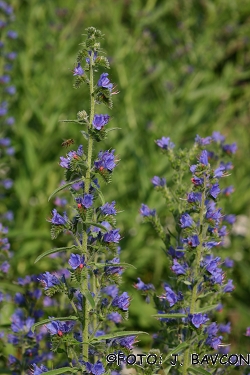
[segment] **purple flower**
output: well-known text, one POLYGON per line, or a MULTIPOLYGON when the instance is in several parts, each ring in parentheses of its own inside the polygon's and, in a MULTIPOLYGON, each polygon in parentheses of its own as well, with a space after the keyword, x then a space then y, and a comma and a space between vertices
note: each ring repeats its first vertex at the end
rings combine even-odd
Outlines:
POLYGON ((129 336, 127 337, 114 339, 112 342, 112 346, 113 344, 115 345, 119 345, 126 348, 130 350, 133 349, 133 345, 135 344, 135 336, 129 336))
POLYGON ((172 247, 170 247, 168 251, 168 254, 173 258, 182 258, 184 256, 184 252, 182 250, 184 249, 180 248, 177 248, 176 250, 172 247))
POLYGON ((183 299, 183 297, 179 292, 178 296, 166 283, 164 286, 166 293, 165 295, 161 295, 159 298, 162 300, 166 299, 169 303, 170 307, 171 307, 176 304, 179 300, 183 299))
POLYGON ((234 192, 234 187, 233 186, 230 186, 226 187, 226 188, 222 190, 222 193, 226 195, 227 196, 228 196, 234 192))
POLYGON ((188 203, 197 203, 195 204, 201 203, 202 197, 202 193, 200 192, 194 193, 196 192, 192 192, 187 195, 187 199, 188 203))
POLYGON ((155 289, 153 285, 151 284, 146 284, 139 278, 137 278, 138 282, 133 285, 136 289, 144 291, 154 290, 155 289))
MULTIPOLYGON (((72 329, 75 324, 75 322, 69 321, 60 321, 52 320, 51 322, 45 325, 51 335, 56 335, 62 336, 66 333, 69 333, 72 329)), ((52 319, 54 318, 49 318, 52 319)))
POLYGON ((13 185, 13 180, 9 179, 6 179, 2 181, 2 185, 3 185, 5 189, 10 189, 13 185))
POLYGON ((154 176, 151 181, 155 188, 156 187, 164 187, 166 184, 166 180, 165 178, 161 178, 157 176, 154 176))
POLYGON ((196 186, 199 186, 203 185, 204 180, 202 179, 204 178, 198 178, 197 176, 193 176, 191 179, 192 183, 196 186))
POLYGON ((116 323, 120 323, 122 320, 122 319, 121 315, 117 312, 113 312, 107 315, 107 319, 116 323))
POLYGON ((39 276, 38 280, 41 281, 42 284, 45 290, 46 290, 59 284, 60 282, 58 278, 54 275, 49 273, 50 272, 45 272, 45 273, 39 276))
POLYGON ((75 75, 82 76, 84 73, 84 71, 81 66, 79 62, 76 67, 74 69, 73 74, 74 72, 73 76, 77 76, 75 75))
POLYGON ((234 265, 234 261, 231 259, 227 257, 224 261, 224 263, 225 267, 230 268, 232 268, 234 265))
POLYGON ((226 171, 234 169, 233 168, 232 162, 228 162, 226 163, 222 162, 221 161, 220 166, 224 167, 226 171))
POLYGON ((185 228, 190 227, 194 224, 193 220, 189 214, 188 213, 184 213, 181 217, 180 219, 181 227, 181 228, 185 228))
POLYGON ((17 32, 10 30, 8 31, 7 32, 7 37, 9 37, 11 39, 16 39, 18 36, 17 32))
POLYGON ((127 311, 130 303, 130 299, 127 293, 128 292, 124 292, 119 296, 117 295, 112 302, 112 306, 117 307, 124 311, 127 311))
POLYGON ((227 229, 227 227, 226 226, 222 226, 218 231, 218 233, 219 237, 223 237, 227 235, 228 234, 227 229))
POLYGON ((14 364, 19 362, 17 358, 12 355, 9 355, 8 358, 8 363, 10 366, 14 364))
POLYGON ((9 117, 5 120, 5 124, 10 125, 10 126, 14 124, 15 122, 15 121, 14 117, 9 117))
POLYGON ((4 75, 0 77, 0 82, 1 84, 5 84, 10 82, 10 76, 8 75, 4 75))
POLYGON ((250 336, 250 327, 247 327, 245 335, 248 336, 250 336))
POLYGON ((215 142, 222 143, 225 141, 225 138, 220 132, 214 131, 212 135, 212 138, 215 142))
POLYGON ((99 80, 98 81, 97 85, 100 87, 106 88, 110 91, 112 90, 113 86, 113 85, 108 78, 108 73, 102 73, 99 80))
POLYGON ((216 335, 218 331, 218 327, 216 323, 214 322, 212 323, 208 326, 205 328, 204 332, 208 334, 208 336, 216 336, 216 335))
POLYGON ((110 203, 106 203, 102 206, 100 208, 100 212, 101 210, 102 214, 107 215, 116 215, 117 212, 115 208, 115 203, 117 202, 113 201, 110 205, 110 203))
POLYGON ((104 169, 108 169, 106 170, 111 171, 115 168, 116 165, 114 153, 115 150, 110 151, 112 152, 106 151, 100 151, 98 155, 98 159, 95 162, 95 167, 101 171, 104 169))
POLYGON ((77 204, 78 202, 78 207, 84 206, 86 209, 90 208, 93 204, 93 198, 94 198, 92 194, 84 194, 84 196, 82 197, 77 197, 76 200, 77 204))
POLYGON ((216 350, 220 347, 219 346, 221 343, 223 337, 222 336, 216 337, 210 337, 210 336, 206 339, 205 343, 211 347, 215 350, 216 350))
POLYGON ((32 371, 32 375, 39 375, 45 372, 49 372, 48 371, 47 367, 46 367, 43 365, 40 366, 40 368, 34 363, 32 365, 33 367, 32 371))
POLYGON ((16 59, 17 55, 17 53, 15 52, 9 52, 11 53, 7 53, 6 56, 10 61, 11 59, 11 61, 16 59))
MULTIPOLYGON (((97 52, 95 51, 93 55, 93 61, 95 61, 97 57, 97 52)), ((88 58, 86 58, 86 61, 89 65, 90 63, 90 59, 88 58)), ((88 51, 89 56, 91 56, 92 51, 88 51)))
POLYGON ((234 224, 236 220, 236 216, 232 214, 228 215, 225 215, 223 218, 223 220, 227 222, 232 225, 233 224, 234 224))
POLYGON ((223 145, 222 149, 228 154, 232 154, 236 153, 236 152, 238 148, 236 143, 232 143, 234 144, 229 144, 223 145))
POLYGON ((115 298, 118 294, 118 289, 116 285, 110 285, 102 289, 102 292, 113 298, 115 298))
POLYGON ((173 261, 173 266, 171 268, 174 273, 178 275, 185 274, 187 270, 188 267, 185 265, 182 266, 175 258, 173 261))
POLYGON ((109 261, 106 261, 106 264, 113 264, 114 266, 107 266, 104 268, 104 272, 108 275, 113 274, 117 274, 121 275, 123 270, 124 269, 120 266, 116 266, 115 265, 120 263, 120 259, 119 258, 115 258, 109 261))
POLYGON ((225 167, 221 165, 222 166, 219 166, 214 172, 214 176, 212 177, 216 178, 220 178, 224 175, 225 167))
POLYGON ((210 144, 212 140, 212 137, 201 138, 199 135, 196 135, 195 140, 195 142, 199 144, 200 146, 204 146, 210 144))
POLYGON ((213 185, 212 186, 209 192, 211 196, 215 199, 216 199, 220 192, 219 184, 217 183, 213 185))
POLYGON ((140 213, 143 217, 154 216, 155 216, 156 210, 154 209, 155 210, 150 210, 150 209, 147 205, 143 204, 142 204, 140 209, 140 213))
POLYGON ((208 154, 206 150, 203 150, 199 158, 199 162, 203 165, 206 165, 204 166, 208 165, 208 154))
POLYGON ((167 150, 171 149, 175 147, 175 144, 172 142, 171 142, 169 137, 162 137, 161 139, 157 140, 156 139, 156 144, 161 148, 167 150))
POLYGON ((52 212, 53 216, 51 220, 51 223, 55 225, 63 225, 67 224, 68 217, 67 216, 65 211, 63 216, 62 216, 58 213, 56 209, 53 209, 52 212))
POLYGON ((8 86, 10 87, 6 87, 5 91, 10 95, 14 95, 16 92, 16 87, 14 86, 8 86))
POLYGON ((232 279, 229 279, 227 283, 224 287, 223 291, 226 293, 232 292, 234 289, 235 288, 233 284, 232 285, 233 281, 232 279))
POLYGON ((119 233, 119 229, 113 229, 110 231, 105 233, 103 237, 104 242, 111 243, 117 243, 119 242, 121 237, 119 233))
POLYGON ((224 325, 225 324, 220 324, 219 327, 219 331, 222 333, 228 333, 228 335, 231 331, 231 324, 229 321, 228 323, 224 325))
POLYGON ((81 270, 86 264, 85 263, 85 259, 84 255, 74 254, 72 253, 70 256, 69 262, 68 262, 70 265, 74 270, 78 268, 78 266, 81 270))
POLYGON ((208 320, 207 314, 206 314, 196 313, 198 314, 193 314, 191 320, 192 324, 197 328, 199 328, 202 324, 206 323, 209 319, 208 320))
POLYGON ((95 115, 92 123, 95 129, 100 130, 109 122, 110 116, 108 114, 102 115, 104 114, 97 115, 99 114, 95 115))
POLYGON ((183 240, 183 242, 188 244, 189 246, 193 247, 197 247, 200 243, 198 235, 194 235, 189 237, 188 238, 183 240))

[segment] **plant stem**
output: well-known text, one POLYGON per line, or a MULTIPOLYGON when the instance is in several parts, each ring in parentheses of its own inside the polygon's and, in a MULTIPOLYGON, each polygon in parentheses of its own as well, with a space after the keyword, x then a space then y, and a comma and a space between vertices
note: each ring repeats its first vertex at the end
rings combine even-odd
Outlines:
MULTIPOLYGON (((199 244, 197 247, 197 254, 195 259, 194 278, 195 283, 193 288, 192 290, 190 308, 190 314, 194 314, 196 309, 197 292, 198 286, 198 279, 200 268, 200 264, 202 255, 203 243, 205 235, 204 225, 203 221, 204 219, 205 207, 206 191, 205 193, 206 185, 206 178, 204 175, 204 188, 202 193, 202 197, 200 213, 200 228, 198 236, 199 238, 199 244)), ((185 351, 184 356, 183 369, 182 374, 184 375, 188 375, 187 371, 189 363, 189 359, 190 347, 188 347, 185 351)))
MULTIPOLYGON (((89 131, 94 117, 95 102, 93 94, 94 90, 93 73, 93 53, 91 53, 90 60, 90 77, 89 81, 90 97, 90 102, 91 104, 88 131, 89 138, 88 139, 88 143, 87 166, 85 184, 85 188, 84 190, 85 194, 89 194, 91 179, 92 156, 93 148, 93 139, 89 131)), ((83 335, 82 333, 83 341, 82 352, 84 360, 88 362, 88 352, 89 348, 88 341, 89 339, 88 334, 90 318, 89 316, 88 303, 86 296, 84 299, 84 318, 83 335)), ((83 253, 85 257, 86 264, 88 260, 88 243, 87 245, 88 236, 86 231, 83 231, 82 245, 83 253)), ((83 285, 82 287, 83 291, 88 291, 88 269, 86 266, 83 271, 84 275, 83 285)))

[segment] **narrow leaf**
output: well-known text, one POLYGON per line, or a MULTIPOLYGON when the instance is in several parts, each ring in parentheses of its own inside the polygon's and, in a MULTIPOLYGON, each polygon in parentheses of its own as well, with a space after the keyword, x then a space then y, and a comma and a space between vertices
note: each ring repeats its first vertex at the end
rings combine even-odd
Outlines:
POLYGON ((174 349, 168 353, 168 354, 165 358, 163 362, 163 363, 167 361, 173 354, 175 354, 179 353, 183 351, 188 347, 189 347, 189 343, 185 342, 183 342, 174 349))
POLYGON ((48 200, 49 202, 51 198, 60 191, 66 188, 67 187, 79 182, 80 182, 84 179, 82 178, 75 180, 65 184, 56 189, 49 197, 48 200))
POLYGON ((75 316, 71 316, 67 317, 61 317, 49 319, 46 319, 34 324, 33 326, 32 324, 31 330, 34 334, 35 329, 40 326, 44 325, 48 323, 51 323, 53 321, 68 321, 72 320, 76 321, 79 319, 75 316))
POLYGON ((114 130, 121 130, 121 128, 115 127, 105 130, 107 131, 107 133, 114 130))
POLYGON ((40 260, 46 256, 47 256, 54 253, 64 251, 70 250, 74 250, 78 248, 74 245, 67 247, 55 248, 47 251, 43 253, 37 257, 34 263, 36 263, 40 260))
POLYGON ((182 318, 187 317, 187 314, 178 313, 174 313, 172 314, 158 314, 152 315, 153 317, 158 318, 182 318))
POLYGON ((137 268, 133 265, 126 263, 122 262, 124 263, 89 263, 89 265, 95 265, 95 266, 100 268, 108 266, 113 266, 118 267, 116 266, 127 267, 131 267, 135 269, 137 268))
POLYGON ((140 331, 119 331, 121 332, 116 332, 109 334, 96 337, 93 338, 92 341, 100 341, 110 339, 121 337, 130 336, 136 336, 140 334, 148 334, 148 333, 140 331))
POLYGON ((210 373, 202 368, 203 367, 190 367, 189 366, 188 371, 194 374, 203 375, 211 375, 211 373, 210 373))
POLYGON ((203 313, 213 310, 217 308, 218 304, 214 304, 216 305, 212 305, 208 306, 198 309, 195 313, 203 313))
POLYGON ((105 230, 106 233, 108 230, 107 228, 100 224, 94 222, 86 221, 84 222, 83 223, 83 224, 90 225, 92 225, 100 228, 101 229, 105 230))
POLYGON ((95 308, 95 302, 91 294, 88 290, 84 290, 86 291, 83 291, 83 294, 86 298, 90 304, 93 309, 95 308))
POLYGON ((65 372, 77 373, 76 372, 80 370, 77 368, 67 367, 63 367, 63 368, 51 370, 51 371, 46 372, 46 374, 51 375, 56 375, 61 374, 65 372))

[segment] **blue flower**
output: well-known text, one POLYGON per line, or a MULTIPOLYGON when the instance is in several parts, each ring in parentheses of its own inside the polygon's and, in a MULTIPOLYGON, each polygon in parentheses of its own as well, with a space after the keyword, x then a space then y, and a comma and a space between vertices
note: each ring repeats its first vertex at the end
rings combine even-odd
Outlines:
POLYGON ((219 346, 221 343, 223 337, 222 336, 216 337, 210 337, 210 336, 206 339, 205 343, 211 347, 215 350, 216 350, 220 347, 219 346))
POLYGON ((223 136, 220 132, 214 131, 212 135, 213 142, 214 141, 219 143, 223 143, 225 140, 225 136, 223 136))
POLYGON ((58 213, 56 209, 53 209, 52 212, 53 216, 51 220, 51 223, 55 225, 63 225, 67 224, 68 217, 67 216, 65 211, 63 216, 62 216, 58 213))
POLYGON ((130 299, 127 293, 128 292, 124 292, 119 296, 117 295, 112 302, 112 306, 117 307, 124 311, 127 311, 129 307, 130 301, 130 299))
POLYGON ((232 292, 234 289, 235 288, 233 284, 233 280, 231 279, 229 279, 227 283, 224 287, 223 291, 226 293, 232 292))
POLYGON ((207 314, 204 314, 199 313, 191 315, 191 321, 193 325, 197 328, 199 328, 202 324, 206 323, 209 319, 208 320, 207 314))
POLYGON ((93 204, 93 198, 94 198, 92 194, 84 194, 84 196, 82 197, 77 197, 76 200, 77 204, 78 202, 78 207, 84 206, 86 209, 90 208, 93 204))
POLYGON ((195 204, 201 203, 202 197, 202 193, 200 192, 192 192, 187 195, 187 199, 188 203, 197 203, 195 204))
POLYGON ((59 284, 60 282, 58 278, 54 275, 49 273, 50 272, 45 272, 45 273, 39 276, 38 280, 41 281, 42 284, 45 290, 46 290, 59 284))
POLYGON ((116 323, 120 323, 122 320, 122 316, 117 312, 113 312, 107 315, 107 319, 116 323))
POLYGON ((183 243, 187 243, 189 246, 193 247, 197 247, 200 243, 198 235, 194 235, 187 238, 188 239, 183 239, 183 243))
POLYGON ((116 297, 118 293, 118 289, 116 285, 110 285, 102 289, 102 292, 113 298, 115 298, 116 297))
MULTIPOLYGON (((69 321, 60 321, 52 320, 51 322, 45 325, 51 335, 55 335, 62 336, 66 333, 69 333, 72 329, 75 324, 75 322, 69 321)), ((52 319, 54 318, 49 318, 52 319)))
POLYGON ((192 217, 187 213, 185 213, 181 216, 180 220, 181 226, 181 228, 185 228, 190 227, 194 224, 192 217))
POLYGON ((98 360, 95 364, 92 364, 88 362, 81 361, 85 366, 87 372, 93 375, 101 375, 105 373, 105 369, 102 363, 98 360))
POLYGON ((154 186, 157 187, 164 187, 166 184, 166 180, 165 178, 161 178, 157 176, 154 176, 151 181, 154 186))
POLYGON ((106 170, 111 171, 115 168, 116 165, 114 153, 115 150, 110 151, 112 152, 106 151, 100 151, 98 155, 98 159, 95 162, 95 167, 101 171, 104 169, 108 169, 106 170))
POLYGON ((39 375, 45 372, 48 372, 49 371, 46 366, 42 365, 41 364, 40 368, 34 363, 32 365, 33 367, 32 371, 32 375, 39 375))
POLYGON ((154 216, 155 216, 156 211, 155 209, 151 210, 150 209, 147 205, 143 204, 142 204, 140 209, 140 213, 143 217, 154 216))
POLYGON ((102 73, 98 81, 97 85, 100 87, 106 88, 110 91, 112 91, 113 85, 107 77, 108 77, 108 73, 102 73))
POLYGON ((138 282, 133 285, 136 289, 144 291, 154 290, 155 289, 153 285, 154 284, 146 284, 143 282, 142 281, 140 278, 137 278, 138 282))
POLYGON ((231 331, 231 323, 229 322, 226 324, 220 324, 219 327, 219 331, 222 333, 228 333, 228 335, 231 331))
POLYGON ((175 258, 173 261, 173 266, 171 268, 173 272, 177 275, 185 274, 187 270, 187 265, 183 265, 183 266, 180 264, 179 263, 175 258))
POLYGON ((237 153, 236 152, 238 148, 236 143, 232 143, 234 144, 229 144, 223 145, 222 149, 228 154, 230 155, 231 154, 237 153))
POLYGON ((93 119, 93 123, 92 121, 93 126, 95 129, 100 130, 109 122, 110 116, 108 114, 102 115, 104 114, 96 114, 93 119))
POLYGON ((84 255, 81 255, 72 253, 70 256, 69 262, 68 262, 70 265, 74 270, 78 268, 78 266, 81 270, 86 264, 85 263, 85 259, 84 255))
POLYGON ((175 144, 172 142, 171 142, 169 137, 162 137, 161 139, 157 140, 156 139, 156 144, 161 148, 167 150, 171 149, 175 147, 175 144))
POLYGON ((119 229, 112 229, 112 230, 104 234, 103 238, 104 242, 111 243, 117 243, 119 242, 121 237, 119 233, 119 229))
POLYGON ((216 199, 220 192, 219 184, 217 183, 213 185, 212 186, 210 190, 209 193, 214 199, 216 199))
POLYGON ((199 144, 201 146, 207 145, 211 143, 212 139, 212 137, 201 138, 199 135, 196 135, 195 142, 199 144))
POLYGON ((208 164, 208 154, 206 150, 203 150, 199 158, 199 162, 203 165, 207 166, 208 164))
POLYGON ((107 215, 116 215, 117 212, 115 208, 115 203, 117 202, 113 201, 110 205, 110 203, 106 203, 102 206, 100 208, 100 212, 101 210, 102 214, 107 215))
POLYGON ((80 63, 78 63, 73 72, 74 73, 73 76, 79 75, 80 76, 84 74, 84 71, 81 66, 80 63))

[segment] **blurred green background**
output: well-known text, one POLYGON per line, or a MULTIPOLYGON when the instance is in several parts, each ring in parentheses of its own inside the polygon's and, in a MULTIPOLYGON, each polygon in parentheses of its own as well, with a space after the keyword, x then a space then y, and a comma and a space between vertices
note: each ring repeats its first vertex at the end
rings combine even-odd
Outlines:
POLYGON ((121 212, 117 218, 122 235, 122 260, 135 265, 138 269, 125 272, 123 288, 131 293, 132 299, 129 327, 153 331, 157 325, 150 316, 154 311, 132 286, 138 276, 145 282, 152 282, 159 286, 168 276, 168 267, 159 243, 149 225, 142 225, 139 215, 139 208, 142 202, 158 209, 163 214, 162 201, 153 189, 150 179, 155 175, 164 176, 171 181, 171 171, 166 160, 158 151, 154 140, 169 135, 177 147, 187 147, 192 144, 195 135, 208 136, 216 129, 226 135, 228 143, 237 142, 238 150, 233 162, 235 167, 227 184, 234 184, 236 191, 223 207, 224 213, 234 213, 241 221, 231 235, 230 243, 223 253, 236 261, 232 276, 236 288, 222 314, 223 318, 232 320, 231 347, 245 353, 247 344, 250 351, 249 338, 244 337, 245 328, 250 325, 250 248, 249 220, 250 208, 250 105, 250 2, 246 0, 163 0, 67 0, 12 0, 16 18, 13 27, 19 34, 17 48, 18 55, 13 73, 13 82, 17 87, 17 94, 11 111, 17 122, 9 133, 16 150, 16 157, 12 167, 11 176, 15 181, 6 209, 13 210, 15 218, 10 231, 10 238, 15 255, 12 261, 13 272, 21 276, 58 268, 56 260, 48 259, 34 265, 35 258, 41 253, 65 242, 65 237, 53 242, 50 238, 50 225, 46 220, 54 206, 47 198, 63 179, 63 170, 58 166, 59 158, 65 151, 61 146, 63 139, 74 138, 77 145, 84 142, 77 124, 59 123, 60 119, 75 118, 77 111, 90 108, 85 89, 73 90, 72 72, 81 37, 87 27, 94 26, 106 34, 103 46, 111 63, 110 78, 117 84, 120 94, 114 97, 113 119, 111 125, 122 129, 111 133, 105 144, 105 148, 115 148, 121 162, 114 174, 113 183, 103 189, 107 200, 115 200, 121 212))

